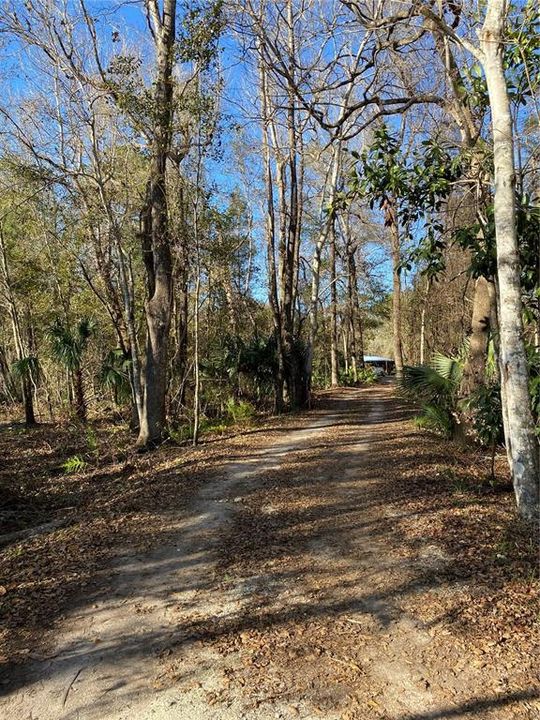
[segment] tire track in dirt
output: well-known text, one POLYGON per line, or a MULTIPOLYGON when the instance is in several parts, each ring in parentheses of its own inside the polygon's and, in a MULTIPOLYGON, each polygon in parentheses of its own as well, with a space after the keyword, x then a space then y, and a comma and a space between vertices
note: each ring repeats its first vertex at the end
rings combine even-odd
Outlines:
POLYGON ((462 656, 442 625, 426 625, 406 609, 406 598, 439 588, 437 574, 448 560, 439 546, 427 537, 413 559, 402 557, 395 525, 401 511, 380 495, 389 476, 398 483, 401 476, 400 460, 390 448, 390 439, 403 430, 407 414, 394 399, 392 387, 381 385, 368 389, 338 391, 328 396, 327 403, 276 440, 262 435, 242 460, 230 460, 201 485, 197 500, 185 514, 174 519, 177 541, 141 557, 125 557, 118 565, 113 586, 104 588, 102 598, 67 619, 59 629, 57 645, 49 659, 31 666, 28 681, 0 704, 5 717, 23 720, 170 720, 268 720, 273 719, 396 720, 474 717, 489 720, 536 717, 510 696, 482 704, 481 693, 494 685, 496 678, 472 656, 462 656))
MULTIPOLYGON (((408 425, 408 412, 398 404, 389 385, 362 390, 344 390, 334 393, 331 422, 318 421, 319 431, 296 438, 303 445, 282 443, 271 451, 276 464, 260 463, 254 476, 242 464, 234 469, 234 510, 222 527, 214 584, 222 613, 204 613, 205 598, 192 618, 193 643, 177 646, 168 668, 170 678, 192 692, 191 677, 195 677, 195 689, 211 708, 205 718, 292 718, 340 720, 459 718, 474 715, 483 719, 534 718, 533 695, 501 692, 499 674, 475 655, 452 643, 452 635, 443 623, 426 624, 407 608, 409 598, 436 592, 454 592, 440 579, 450 559, 432 538, 425 538, 413 558, 402 555, 396 521, 404 512, 387 500, 388 480, 401 481, 400 457, 394 455, 391 440, 408 425), (206 657, 207 679, 199 685, 201 674, 196 658, 206 657)), ((189 617, 179 609, 179 618, 184 622, 189 617)))
MULTIPOLYGON (((380 713, 423 712, 433 706, 433 695, 423 678, 425 671, 410 660, 432 641, 428 633, 415 621, 387 602, 377 590, 360 599, 349 592, 352 582, 379 589, 390 573, 395 581, 395 558, 390 558, 388 544, 371 536, 371 531, 359 531, 353 541, 362 551, 351 556, 335 540, 333 527, 321 530, 317 525, 286 549, 286 557, 279 551, 268 566, 267 547, 280 546, 284 487, 273 484, 280 474, 292 491, 284 503, 294 506, 300 494, 308 507, 313 497, 306 485, 300 459, 300 486, 296 485, 298 454, 316 453, 319 474, 314 486, 318 501, 332 508, 345 497, 347 506, 362 502, 362 490, 373 478, 364 478, 358 488, 358 470, 370 452, 373 430, 385 422, 385 412, 374 391, 342 391, 345 398, 338 401, 331 415, 294 439, 272 448, 269 462, 258 463, 255 475, 242 463, 230 470, 238 507, 228 533, 223 533, 221 567, 228 568, 226 580, 220 583, 223 615, 199 620, 199 625, 213 625, 213 636, 199 642, 213 656, 212 666, 220 665, 222 677, 207 694, 207 700, 215 707, 213 716, 223 718, 301 717, 310 720, 324 716, 329 720, 342 718, 349 708, 363 706, 361 718, 380 717, 380 713), (342 620, 340 610, 343 605, 348 623, 371 640, 368 652, 353 658, 348 647, 345 655, 324 640, 328 635, 327 625, 342 620), (277 666, 310 681, 290 686, 281 671, 269 682, 272 671, 277 666), (329 587, 317 579, 327 576, 329 572, 348 580, 344 593, 332 582, 329 587), (341 460, 335 432, 346 432, 347 462, 341 460), (246 660, 263 673, 248 671, 238 687, 233 680, 246 666, 246 660), (362 697, 359 692, 358 676, 369 677, 370 692, 362 697), (311 633, 318 638, 322 629, 324 639, 303 653, 311 633), (286 640, 276 663, 272 647, 282 636, 286 640), (251 544, 268 517, 271 524, 258 540, 251 544), (356 406, 351 413, 349 405, 362 402, 360 422, 356 406), (263 548, 263 563, 259 563, 257 544, 263 548), (231 562, 230 553, 240 555, 240 563, 231 562), (314 663, 323 670, 313 673, 308 667, 314 663), (241 559, 246 550, 249 557, 245 564, 241 559), (295 637, 297 627, 303 628, 299 636, 295 637)), ((193 674, 193 659, 186 649, 175 662, 176 677, 181 679, 187 664, 193 674)))
POLYGON ((307 426, 291 431, 286 437, 252 452, 246 459, 223 466, 216 478, 202 485, 198 499, 185 516, 176 518, 171 529, 177 531, 177 542, 146 555, 122 558, 118 561, 112 586, 103 588, 102 598, 66 618, 56 632, 57 641, 47 660, 31 663, 17 681, 21 687, 0 701, 0 709, 5 717, 20 720, 94 720, 134 718, 214 718, 216 713, 206 702, 207 689, 215 686, 219 672, 215 666, 209 667, 207 653, 193 659, 193 668, 189 672, 196 684, 190 693, 169 687, 163 688, 159 680, 164 662, 184 633, 178 622, 178 609, 185 609, 188 624, 200 612, 211 617, 225 617, 235 603, 234 596, 227 598, 213 583, 220 533, 232 515, 238 500, 235 496, 237 486, 279 466, 280 459, 292 452, 335 420, 331 415, 316 413, 307 426))

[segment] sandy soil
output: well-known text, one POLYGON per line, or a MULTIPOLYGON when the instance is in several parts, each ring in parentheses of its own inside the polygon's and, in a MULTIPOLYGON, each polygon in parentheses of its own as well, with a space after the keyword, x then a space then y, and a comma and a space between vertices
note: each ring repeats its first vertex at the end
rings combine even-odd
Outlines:
MULTIPOLYGON (((418 456, 433 449, 419 439, 390 386, 334 392, 320 408, 282 433, 261 434, 253 446, 210 471, 185 509, 170 514, 170 541, 149 553, 128 552, 116 560, 113 578, 59 622, 46 656, 29 663, 10 679, 10 692, 0 702, 0 716, 16 720, 169 720, 304 718, 336 720, 470 718, 531 720, 540 717, 539 689, 530 642, 525 656, 516 655, 514 637, 485 646, 465 622, 461 633, 455 615, 474 593, 474 578, 455 572, 460 559, 451 554, 436 532, 438 517, 425 526, 425 509, 404 502, 418 456)), ((436 500, 427 512, 443 518, 447 509, 436 500)))

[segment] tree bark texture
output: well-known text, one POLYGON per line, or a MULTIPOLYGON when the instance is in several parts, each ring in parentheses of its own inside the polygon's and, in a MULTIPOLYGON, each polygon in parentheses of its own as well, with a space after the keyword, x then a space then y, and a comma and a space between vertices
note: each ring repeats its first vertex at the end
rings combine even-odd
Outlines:
POLYGON ((166 434, 166 407, 165 403, 167 386, 168 348, 172 309, 172 258, 169 233, 166 182, 166 164, 171 145, 173 112, 173 90, 172 71, 174 59, 176 0, 163 0, 163 11, 160 16, 158 3, 148 0, 149 9, 156 41, 157 67, 154 96, 156 117, 151 147, 151 168, 146 190, 146 201, 141 220, 141 237, 146 275, 148 297, 145 304, 147 332, 145 380, 142 415, 137 445, 146 446, 158 443, 166 434))
POLYGON ((506 408, 505 418, 508 459, 512 475, 518 510, 524 518, 531 519, 537 516, 539 500, 539 445, 535 435, 528 386, 528 370, 522 318, 522 304, 515 204, 515 173, 512 121, 503 63, 503 45, 507 6, 504 0, 489 0, 486 17, 480 36, 480 43, 491 108, 495 175, 494 204, 499 302, 500 363, 502 395, 506 408))

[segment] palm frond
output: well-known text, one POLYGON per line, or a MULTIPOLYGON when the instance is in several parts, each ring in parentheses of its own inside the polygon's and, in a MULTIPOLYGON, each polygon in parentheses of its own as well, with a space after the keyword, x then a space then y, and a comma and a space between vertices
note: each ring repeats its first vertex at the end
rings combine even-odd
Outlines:
POLYGON ((431 363, 431 367, 441 376, 450 383, 453 388, 458 386, 462 376, 463 364, 458 358, 446 356, 440 353, 436 353, 433 357, 431 363))
POLYGON ((449 357, 436 353, 430 364, 414 367, 405 367, 401 381, 401 388, 405 395, 421 405, 422 413, 417 419, 417 424, 440 433, 446 437, 450 437, 454 434, 456 426, 454 415, 456 404, 457 389, 461 380, 463 365, 462 361, 456 357, 449 357))
POLYGON ((79 342, 84 346, 88 340, 95 331, 96 325, 93 319, 89 317, 85 316, 78 321, 77 328, 77 333, 79 342))
POLYGON ((453 436, 455 428, 455 421, 451 412, 446 408, 439 405, 432 404, 428 404, 422 407, 422 413, 416 419, 417 426, 434 431, 448 438, 453 436))
POLYGON ((35 382, 39 377, 40 371, 39 362, 37 356, 28 356, 15 361, 12 365, 12 369, 16 377, 20 379, 27 378, 33 378, 35 382))
POLYGON ((102 365, 99 377, 100 382, 115 393, 115 398, 120 402, 124 402, 128 400, 131 394, 130 373, 131 360, 120 347, 110 351, 104 359, 102 365))
POLYGON ((448 397, 451 395, 453 388, 452 382, 442 375, 435 369, 428 365, 411 367, 405 367, 403 373, 400 383, 401 387, 405 394, 419 400, 430 401, 435 401, 439 399, 448 397))
POLYGON ((94 322, 91 318, 83 317, 78 323, 74 330, 57 318, 47 331, 47 335, 51 343, 51 348, 54 359, 61 364, 65 365, 69 370, 73 371, 80 367, 82 356, 86 347, 88 340, 93 333, 95 328, 94 322))

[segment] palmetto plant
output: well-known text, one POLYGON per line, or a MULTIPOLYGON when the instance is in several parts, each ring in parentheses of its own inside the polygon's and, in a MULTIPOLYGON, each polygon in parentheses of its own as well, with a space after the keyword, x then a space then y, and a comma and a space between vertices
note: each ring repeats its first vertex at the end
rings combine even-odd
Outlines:
POLYGON ((82 317, 73 329, 57 318, 47 332, 51 345, 52 353, 55 360, 66 367, 73 380, 75 395, 75 411, 79 419, 84 422, 87 414, 82 368, 82 359, 89 340, 95 329, 93 319, 86 317, 82 317))
POLYGON ((129 402, 131 395, 130 373, 132 362, 131 358, 120 348, 115 348, 108 353, 103 361, 99 378, 101 383, 112 391, 115 403, 118 405, 129 402))
POLYGON ((256 337, 247 342, 237 336, 226 336, 217 344, 210 348, 205 359, 201 364, 202 369, 206 376, 227 380, 234 388, 238 388, 240 374, 250 379, 256 396, 258 400, 271 392, 277 367, 276 350, 276 344, 273 336, 267 337, 256 337))
POLYGON ((15 361, 11 366, 16 377, 20 378, 27 377, 31 377, 35 380, 39 377, 39 362, 37 357, 33 356, 28 356, 15 361))
POLYGON ((414 367, 406 367, 400 384, 404 394, 420 404, 422 408, 422 413, 418 419, 419 424, 437 431, 447 437, 452 437, 456 429, 457 394, 463 369, 463 361, 458 357, 448 357, 438 353, 433 358, 430 364, 414 367))

